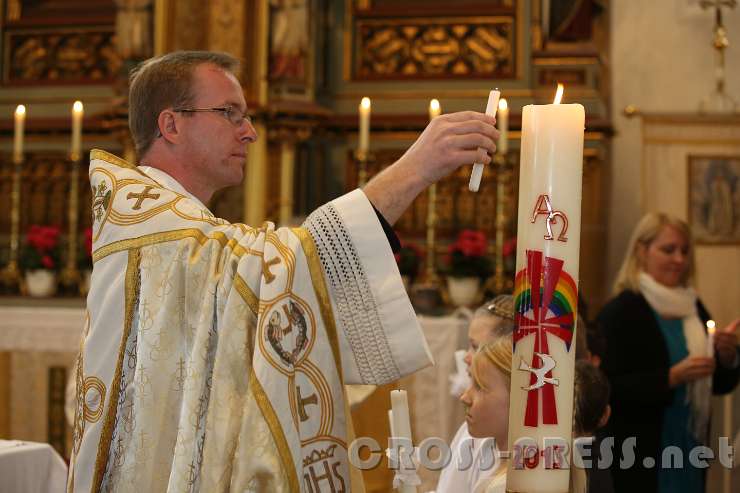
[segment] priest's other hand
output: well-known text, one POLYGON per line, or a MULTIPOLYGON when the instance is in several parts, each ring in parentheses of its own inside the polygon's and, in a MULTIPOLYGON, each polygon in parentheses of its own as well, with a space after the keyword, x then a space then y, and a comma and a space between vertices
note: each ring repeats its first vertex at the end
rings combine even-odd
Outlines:
POLYGON ((364 190, 368 198, 390 223, 394 223, 422 190, 464 165, 476 163, 489 164, 495 149, 499 133, 495 126, 495 118, 472 110, 442 115, 432 120, 420 136, 401 158, 378 175, 365 186, 364 190))

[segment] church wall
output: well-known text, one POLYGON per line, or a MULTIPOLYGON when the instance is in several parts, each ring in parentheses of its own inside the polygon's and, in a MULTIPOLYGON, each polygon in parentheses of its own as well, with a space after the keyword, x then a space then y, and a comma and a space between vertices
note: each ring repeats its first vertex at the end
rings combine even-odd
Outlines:
MULTIPOLYGON (((640 118, 627 118, 622 110, 631 103, 645 113, 679 113, 696 112, 702 98, 709 94, 713 87, 714 55, 711 43, 714 15, 694 5, 699 2, 667 0, 654 0, 649 2, 623 1, 611 3, 611 53, 612 121, 615 131, 612 149, 612 165, 609 190, 607 281, 610 288, 623 257, 632 229, 646 209, 646 203, 641 184, 642 154, 642 134, 640 118)), ((726 85, 728 92, 740 100, 740 65, 737 61, 740 50, 740 8, 733 11, 725 12, 724 19, 731 43, 727 52, 726 85)), ((710 301, 709 308, 720 314, 728 323, 737 305, 724 307, 710 301)), ((704 271, 699 280, 701 285, 722 285, 722 280, 704 271)), ((682 217, 686 216, 685 188, 681 187, 679 196, 683 201, 681 206, 674 212, 682 217)), ((700 247, 697 254, 703 258, 706 254, 705 248, 700 247)), ((735 300, 740 296, 740 288, 736 285, 731 288, 739 290, 734 295, 735 300)), ((646 189, 644 193, 653 193, 646 189)))
MULTIPOLYGON (((611 52, 612 122, 614 129, 609 187, 607 281, 609 290, 623 257, 632 229, 644 212, 661 209, 688 220, 688 155, 740 155, 740 117, 718 119, 693 126, 687 122, 699 120, 696 116, 700 102, 714 88, 715 58, 711 44, 714 13, 700 9, 696 1, 655 0, 648 2, 626 1, 611 2, 611 52), (634 105, 646 117, 627 118, 622 110, 628 105, 634 105)), ((697 271, 696 288, 721 328, 740 315, 737 302, 740 297, 740 243, 721 245, 698 244, 696 248, 697 271)), ((724 22, 731 42, 726 54, 726 89, 736 100, 740 100, 740 8, 731 11, 724 10, 724 22)), ((718 436, 729 436, 731 444, 737 430, 740 402, 737 390, 730 398, 713 398, 711 447, 716 450, 718 436)), ((709 470, 707 491, 737 491, 740 480, 737 470, 728 472, 714 463, 709 470)))

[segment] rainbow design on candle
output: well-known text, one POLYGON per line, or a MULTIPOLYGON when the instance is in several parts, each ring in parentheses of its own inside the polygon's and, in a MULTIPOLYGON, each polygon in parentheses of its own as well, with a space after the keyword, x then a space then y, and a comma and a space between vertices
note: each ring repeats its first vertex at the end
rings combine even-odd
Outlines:
MULTIPOLYGON (((516 326, 513 336, 514 349, 518 341, 530 335, 535 335, 534 348, 531 369, 541 368, 542 360, 535 353, 549 355, 547 334, 560 338, 566 344, 566 349, 570 351, 575 325, 577 302, 577 287, 572 277, 563 270, 564 261, 551 257, 543 257, 542 251, 526 250, 527 266, 516 275, 514 289, 516 326)), ((539 427, 539 398, 542 393, 542 424, 558 424, 553 384, 547 383, 541 386, 528 391, 525 419, 525 426, 539 427)), ((536 377, 533 372, 530 378, 530 386, 536 385, 536 377)), ((552 380, 552 370, 544 376, 552 380)))

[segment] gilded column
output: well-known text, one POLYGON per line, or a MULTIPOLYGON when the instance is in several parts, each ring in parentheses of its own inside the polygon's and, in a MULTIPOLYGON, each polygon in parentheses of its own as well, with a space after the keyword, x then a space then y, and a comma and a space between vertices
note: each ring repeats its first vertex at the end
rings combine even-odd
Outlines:
POLYGON ((245 204, 244 216, 246 223, 251 226, 258 227, 265 221, 266 217, 265 205, 267 181, 267 163, 268 159, 266 134, 267 135, 266 125, 262 122, 253 122, 259 138, 256 142, 249 144, 247 158, 246 178, 244 181, 244 206, 245 204))
POLYGON ((279 224, 282 226, 288 225, 293 217, 293 191, 295 160, 295 143, 289 140, 285 140, 281 145, 280 158, 280 195, 279 218, 279 224))

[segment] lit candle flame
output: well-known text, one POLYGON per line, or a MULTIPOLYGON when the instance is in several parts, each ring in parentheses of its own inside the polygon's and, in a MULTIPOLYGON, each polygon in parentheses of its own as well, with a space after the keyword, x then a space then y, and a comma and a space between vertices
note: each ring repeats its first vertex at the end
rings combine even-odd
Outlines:
POLYGON ((559 83, 558 84, 553 104, 560 104, 562 99, 564 89, 563 84, 559 83))
POLYGON ((710 335, 715 333, 716 327, 715 321, 713 320, 708 320, 706 323, 707 328, 708 332, 710 335))
POLYGON ((82 112, 83 110, 83 105, 81 101, 78 100, 74 102, 73 107, 73 112, 78 113, 82 112))
POLYGON ((369 109, 371 105, 371 103, 370 98, 366 97, 363 97, 361 101, 361 107, 365 109, 369 109))
POLYGON ((501 98, 498 104, 498 109, 501 110, 505 110, 508 108, 508 104, 505 98, 501 98))
POLYGON ((430 102, 430 110, 434 112, 436 112, 440 110, 440 104, 438 100, 436 99, 432 99, 430 102))
POLYGON ((26 111, 26 110, 25 106, 21 104, 22 105, 18 105, 15 111, 15 114, 19 116, 21 116, 25 115, 26 111))

